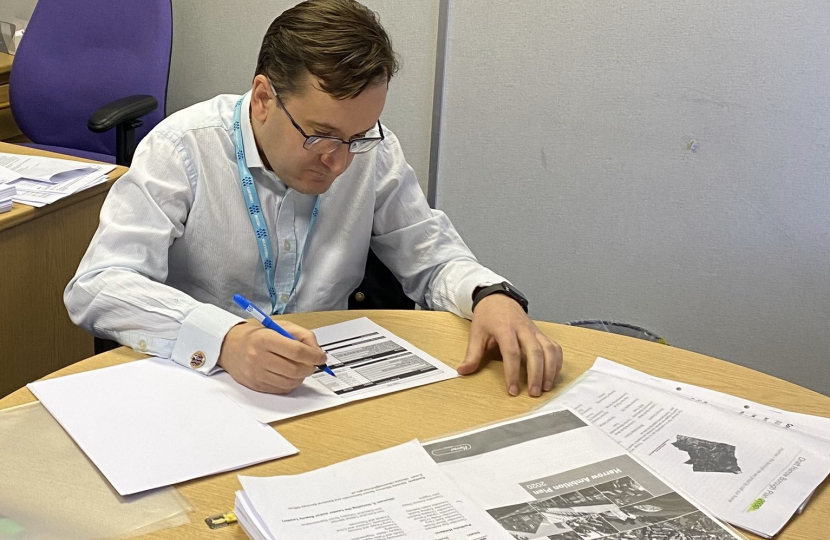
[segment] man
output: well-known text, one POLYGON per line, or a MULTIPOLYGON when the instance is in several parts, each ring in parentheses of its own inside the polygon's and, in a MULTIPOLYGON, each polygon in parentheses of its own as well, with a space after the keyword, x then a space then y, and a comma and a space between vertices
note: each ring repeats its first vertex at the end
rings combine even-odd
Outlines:
POLYGON ((353 0, 308 0, 281 14, 271 25, 263 41, 251 90, 243 96, 221 96, 177 112, 162 122, 138 145, 130 171, 114 184, 103 207, 99 227, 64 297, 71 319, 93 333, 207 373, 221 367, 242 384, 262 392, 288 393, 326 360, 311 331, 289 323, 280 323, 297 338, 295 342, 240 316, 245 314, 232 303, 237 292, 270 313, 346 309, 349 295, 361 281, 369 246, 400 280, 407 294, 425 308, 447 310, 472 320, 468 350, 458 373, 469 374, 478 368, 486 350, 499 345, 509 394, 518 395, 521 362, 526 358, 528 393, 534 397, 551 388, 562 363, 562 349, 542 334, 525 313, 526 301, 501 277, 479 265, 443 212, 430 210, 394 134, 380 124, 388 84, 397 67, 390 40, 373 13, 353 0))

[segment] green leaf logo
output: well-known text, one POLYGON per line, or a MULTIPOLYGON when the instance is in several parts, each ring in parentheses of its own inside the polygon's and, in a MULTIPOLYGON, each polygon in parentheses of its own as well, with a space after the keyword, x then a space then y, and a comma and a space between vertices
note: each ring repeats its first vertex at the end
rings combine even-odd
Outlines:
POLYGON ((765 499, 761 498, 759 498, 752 502, 747 511, 752 512, 761 508, 765 501, 765 499))

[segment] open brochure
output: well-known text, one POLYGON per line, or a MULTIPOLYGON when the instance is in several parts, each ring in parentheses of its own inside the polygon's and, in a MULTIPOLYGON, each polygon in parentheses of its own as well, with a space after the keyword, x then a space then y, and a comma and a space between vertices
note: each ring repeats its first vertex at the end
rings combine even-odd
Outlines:
MULTIPOLYGON (((830 473, 830 441, 809 434, 821 434, 823 422, 809 421, 802 415, 781 411, 766 421, 739 414, 736 398, 691 386, 653 378, 604 359, 599 359, 591 369, 541 409, 572 407, 631 453, 671 482, 688 493, 723 520, 765 537, 774 536, 805 503, 816 488, 830 473), (799 430, 792 429, 794 423, 783 419, 791 419, 797 422, 799 430)), ((763 406, 751 404, 760 411, 763 406)))
POLYGON ((567 409, 538 413, 427 443, 421 448, 412 442, 300 475, 265 478, 239 477, 244 490, 237 493, 235 511, 245 531, 254 539, 278 539, 377 540, 390 538, 437 539, 477 539, 630 540, 669 538, 676 540, 732 540, 742 538, 650 471, 574 411, 567 409))
POLYGON ((665 481, 649 470, 573 410, 564 408, 534 414, 424 444, 430 455, 472 500, 484 509, 518 540, 545 538, 553 540, 633 540, 637 539, 718 540, 741 538, 665 481))

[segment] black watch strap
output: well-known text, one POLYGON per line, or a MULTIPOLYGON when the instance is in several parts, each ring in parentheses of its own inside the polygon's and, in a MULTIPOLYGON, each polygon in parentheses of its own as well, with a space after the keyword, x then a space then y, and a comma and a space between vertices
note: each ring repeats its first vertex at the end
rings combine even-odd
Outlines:
POLYGON ((478 303, 484 298, 492 294, 503 294, 515 300, 523 309, 527 314, 528 310, 528 300, 520 291, 507 282, 502 282, 486 287, 482 288, 474 293, 473 299, 472 310, 474 311, 478 303))

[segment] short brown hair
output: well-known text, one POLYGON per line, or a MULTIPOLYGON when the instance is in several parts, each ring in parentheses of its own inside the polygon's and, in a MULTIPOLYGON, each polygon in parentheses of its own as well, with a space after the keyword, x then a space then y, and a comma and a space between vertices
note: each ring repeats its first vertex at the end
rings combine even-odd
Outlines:
POLYGON ((263 74, 272 82, 279 96, 290 96, 302 91, 301 86, 306 72, 319 79, 322 91, 338 99, 354 98, 369 86, 389 81, 399 67, 390 39, 374 12, 354 0, 307 0, 280 14, 272 23, 264 36, 257 63, 256 75, 263 74))

